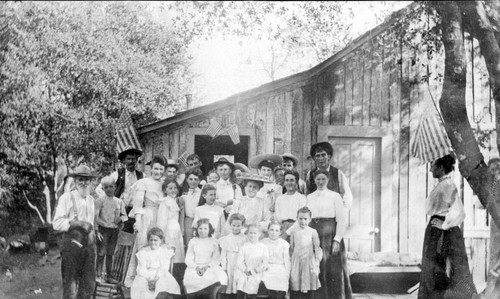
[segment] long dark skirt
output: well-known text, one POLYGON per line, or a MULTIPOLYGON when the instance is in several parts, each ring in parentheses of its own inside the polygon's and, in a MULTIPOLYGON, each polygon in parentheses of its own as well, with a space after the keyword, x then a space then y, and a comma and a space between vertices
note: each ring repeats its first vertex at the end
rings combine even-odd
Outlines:
POLYGON ((319 279, 322 287, 316 292, 316 298, 331 298, 335 299, 340 298, 352 299, 352 290, 349 275, 347 272, 347 260, 344 242, 343 239, 340 244, 340 252, 334 256, 332 253, 332 248, 333 242, 336 232, 336 223, 335 218, 315 218, 310 223, 310 227, 316 229, 318 233, 320 241, 320 246, 323 251, 323 258, 320 264, 320 270, 319 279))
POLYGON ((431 226, 432 219, 436 218, 444 220, 444 217, 438 216, 432 216, 426 229, 425 233, 422 257, 422 265, 418 298, 465 298, 470 299, 472 295, 477 293, 469 268, 467 256, 462 232, 459 227, 453 227, 448 230, 441 230, 431 226), (446 272, 446 262, 447 258, 451 264, 451 273, 449 278, 446 272))

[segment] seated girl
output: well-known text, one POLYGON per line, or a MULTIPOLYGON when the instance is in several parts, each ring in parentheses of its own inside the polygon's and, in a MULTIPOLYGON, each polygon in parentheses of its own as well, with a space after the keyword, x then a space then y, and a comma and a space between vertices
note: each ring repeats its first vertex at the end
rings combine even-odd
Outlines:
POLYGON ((216 239, 213 238, 214 229, 209 220, 205 218, 198 220, 194 238, 190 240, 187 251, 185 261, 187 268, 184 275, 184 286, 187 294, 192 294, 208 288, 210 299, 215 299, 217 292, 222 285, 227 285, 227 275, 219 265, 220 259, 219 247, 216 239))
POLYGON ((164 244, 164 235, 162 230, 158 227, 154 227, 149 230, 147 236, 149 245, 143 248, 136 253, 137 263, 136 275, 131 286, 131 299, 155 299, 159 292, 166 292, 170 294, 180 294, 180 287, 169 271, 171 258, 175 255, 175 250, 164 244))

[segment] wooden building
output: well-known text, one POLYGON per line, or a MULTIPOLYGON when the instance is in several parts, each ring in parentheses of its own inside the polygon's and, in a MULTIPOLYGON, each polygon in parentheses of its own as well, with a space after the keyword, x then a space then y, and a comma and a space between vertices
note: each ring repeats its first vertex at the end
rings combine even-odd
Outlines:
MULTIPOLYGON (((349 251, 415 252, 420 255, 427 218, 424 211, 425 199, 435 183, 428 166, 410 155, 410 145, 424 109, 433 100, 439 101, 442 85, 436 73, 443 74, 444 56, 442 49, 430 60, 424 48, 410 46, 400 34, 401 18, 418 4, 413 5, 396 13, 385 22, 361 36, 327 60, 311 69, 232 96, 217 102, 178 113, 174 116, 142 127, 138 130, 145 152, 144 161, 148 160, 157 153, 173 159, 186 152, 199 154, 208 170, 212 163, 213 155, 225 154, 234 155, 235 161, 245 163, 256 154, 290 152, 302 159, 301 172, 308 167, 306 160, 311 144, 327 140, 334 145, 335 152, 332 163, 340 168, 349 178, 354 200, 350 213, 350 226, 359 236, 349 239, 349 251), (213 139, 205 133, 212 117, 225 127, 236 124, 240 135, 240 144, 234 145, 227 134, 213 139)), ((488 236, 487 217, 465 181, 456 173, 456 181, 467 212, 464 228, 471 268, 477 285, 481 286, 486 276, 488 236)), ((467 37, 466 41, 468 77, 467 101, 471 123, 482 129, 493 128, 492 101, 484 59, 480 56, 478 42, 467 37)), ((427 16, 414 22, 415 28, 428 25, 427 16)), ((487 144, 484 154, 487 161, 494 150, 487 148, 490 144, 495 147, 495 140, 487 144)), ((416 35, 411 42, 419 43, 416 35)))

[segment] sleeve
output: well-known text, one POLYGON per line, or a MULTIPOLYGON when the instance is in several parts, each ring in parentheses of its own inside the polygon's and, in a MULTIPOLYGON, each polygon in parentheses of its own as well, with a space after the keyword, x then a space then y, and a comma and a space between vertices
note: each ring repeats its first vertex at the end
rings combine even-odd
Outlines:
POLYGON ((257 267, 256 267, 255 271, 258 273, 260 273, 264 272, 268 269, 269 265, 269 252, 267 246, 263 245, 262 254, 263 252, 262 260, 262 264, 257 267))
MULTIPOLYGON (((138 181, 136 185, 134 194, 133 199, 133 203, 134 215, 141 215, 145 214, 145 211, 143 207, 145 194, 146 192, 146 187, 144 183, 140 181, 138 181)), ((137 218, 137 217, 138 216, 134 217, 137 218)))
POLYGON ((147 268, 147 261, 146 263, 147 256, 147 252, 142 249, 136 254, 137 260, 137 267, 136 271, 138 276, 140 276, 144 277, 148 280, 152 280, 154 278, 155 274, 155 273, 147 268))
POLYGON ((349 183, 346 177, 343 173, 342 171, 338 170, 340 193, 342 197, 343 201, 343 203, 346 209, 349 210, 352 205, 353 198, 351 190, 349 186, 349 183))
POLYGON ((185 263, 188 268, 196 268, 197 266, 196 262, 195 264, 195 259, 194 246, 196 242, 196 238, 194 238, 189 241, 188 247, 185 258, 185 263))
POLYGON ((179 216, 178 221, 182 234, 183 235, 184 235, 185 227, 184 228, 185 210, 185 203, 181 196, 180 198, 179 196, 179 216))
POLYGON ((287 241, 283 240, 283 253, 282 251, 284 263, 287 273, 290 273, 291 269, 291 265, 290 250, 290 245, 287 241))
MULTIPOLYGON (((122 222, 126 222, 128 219, 126 212, 125 205, 123 201, 122 200, 118 200, 120 201, 120 218, 122 222)), ((97 214, 97 211, 96 212, 97 214)))
POLYGON ((306 183, 306 193, 305 193, 306 195, 310 193, 311 188, 310 175, 311 170, 309 170, 306 175, 305 181, 306 183))
POLYGON ((299 227, 299 225, 296 220, 285 232, 288 235, 293 235, 293 232, 297 230, 299 227))
POLYGON ((174 249, 165 246, 162 248, 164 255, 164 259, 162 265, 162 266, 158 272, 157 277, 163 277, 167 276, 167 273, 169 273, 170 265, 172 258, 175 254, 175 253, 174 249))
POLYGON ((267 208, 265 204, 263 204, 261 208, 261 220, 259 223, 259 227, 261 230, 262 231, 267 231, 267 228, 272 216, 272 215, 271 211, 267 208))
POLYGON ((290 246, 289 253, 290 251, 290 256, 292 256, 295 248, 294 249, 295 245, 295 234, 292 233, 290 237, 290 246))
POLYGON ((321 247, 320 246, 320 242, 319 237, 317 231, 313 229, 312 235, 313 247, 315 255, 316 260, 318 263, 322 260, 323 256, 323 252, 321 247))
POLYGON ((336 233, 334 240, 340 243, 346 232, 348 223, 347 222, 348 217, 347 214, 347 209, 344 204, 341 197, 337 195, 334 199, 335 211, 335 217, 337 222, 336 233))
POLYGON ((460 225, 464 221, 465 217, 465 213, 463 205, 458 195, 456 186, 452 183, 444 192, 445 192, 444 196, 451 199, 451 205, 449 208, 448 212, 442 225, 443 230, 447 230, 452 227, 460 225))
POLYGON ((196 228, 196 224, 197 222, 200 218, 199 211, 199 207, 196 207, 195 209, 194 216, 192 224, 193 229, 194 228, 196 228))
POLYGON ((225 219, 224 215, 223 210, 220 210, 218 221, 218 224, 214 234, 216 239, 221 237, 222 236, 224 231, 225 219))
POLYGON ((64 231, 68 231, 70 227, 69 222, 75 218, 75 216, 70 214, 72 204, 70 198, 70 193, 64 193, 59 199, 56 209, 52 225, 53 225, 54 230, 64 231))
POLYGON ((234 192, 235 198, 235 200, 240 199, 243 195, 242 196, 242 191, 240 186, 236 184, 232 185, 235 186, 234 192))
POLYGON ((225 238, 221 238, 220 241, 221 252, 220 257, 220 263, 223 270, 226 271, 227 265, 227 252, 224 245, 223 245, 225 241, 225 238))
POLYGON ((98 219, 99 217, 100 211, 103 205, 102 197, 99 197, 94 201, 95 205, 95 210, 94 225, 94 229, 96 229, 96 231, 99 227, 99 223, 98 219))
POLYGON ((215 267, 220 265, 220 253, 218 244, 214 239, 212 251, 212 259, 209 265, 211 266, 209 267, 215 267))
POLYGON ((245 262, 244 251, 245 247, 243 246, 241 247, 240 247, 237 258, 237 262, 236 265, 238 269, 242 272, 245 272, 246 270, 246 266, 245 262))

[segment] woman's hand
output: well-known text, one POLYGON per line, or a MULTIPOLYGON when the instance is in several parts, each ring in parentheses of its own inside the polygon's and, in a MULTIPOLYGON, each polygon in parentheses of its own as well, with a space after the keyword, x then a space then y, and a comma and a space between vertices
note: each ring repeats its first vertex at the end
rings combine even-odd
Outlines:
POLYGON ((435 218, 431 221, 431 226, 441 230, 443 230, 442 225, 443 225, 443 221, 439 219, 435 218))
POLYGON ((332 245, 332 254, 336 255, 337 254, 340 252, 340 244, 339 242, 334 240, 333 244, 332 245))

